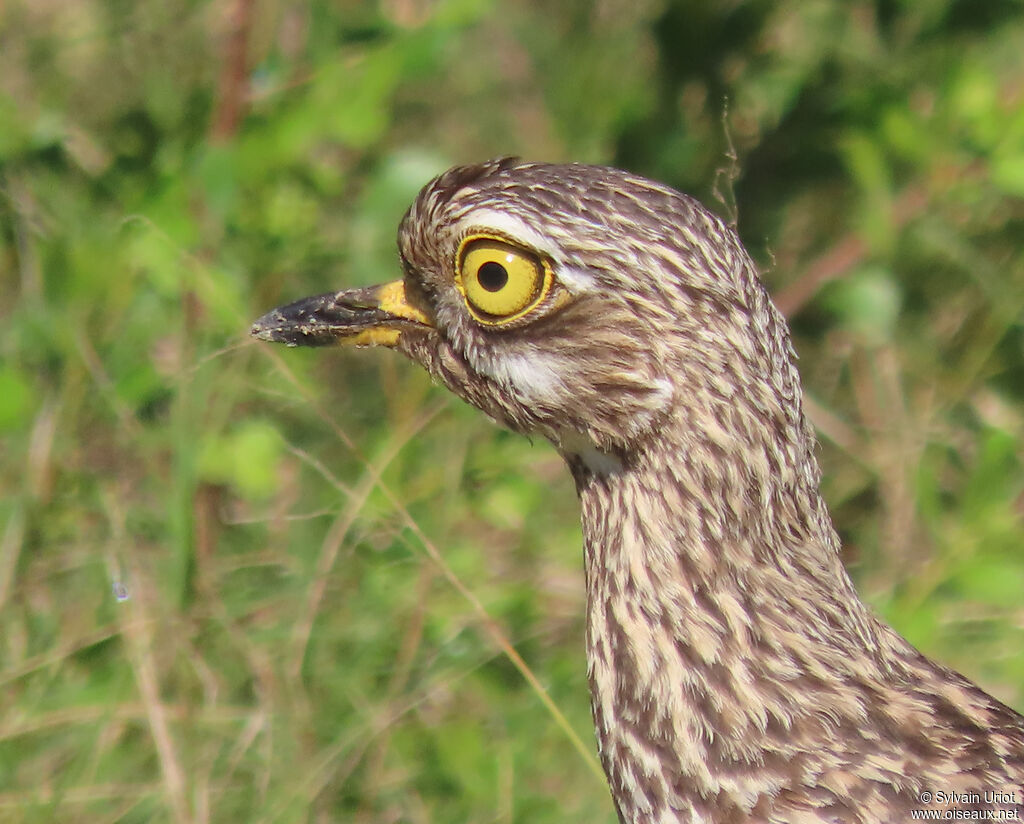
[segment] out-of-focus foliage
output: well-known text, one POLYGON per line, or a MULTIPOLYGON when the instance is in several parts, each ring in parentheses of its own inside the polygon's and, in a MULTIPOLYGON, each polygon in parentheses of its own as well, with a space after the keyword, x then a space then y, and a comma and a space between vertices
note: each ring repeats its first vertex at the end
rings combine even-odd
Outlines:
POLYGON ((1018 0, 659 0, 549 3, 476 0, 254 3, 250 0, 11 0, 0 17, 0 550, 0 813, 2 821, 519 821, 614 820, 606 790, 466 600, 423 550, 426 539, 493 617, 587 746, 592 746, 582 647, 583 594, 575 496, 554 452, 495 429, 389 352, 284 351, 247 342, 247 322, 271 306, 316 291, 396 277, 393 230, 416 190, 446 165, 504 154, 613 163, 668 181, 733 217, 794 328, 812 416, 822 436, 825 488, 862 591, 907 637, 1019 708, 1024 707, 1024 90, 1024 5, 1018 0))

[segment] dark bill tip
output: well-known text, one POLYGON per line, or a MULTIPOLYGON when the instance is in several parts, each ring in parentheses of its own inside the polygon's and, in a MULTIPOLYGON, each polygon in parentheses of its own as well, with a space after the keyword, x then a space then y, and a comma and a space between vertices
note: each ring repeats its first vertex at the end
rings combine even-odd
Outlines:
POLYGON ((322 346, 336 343, 340 337, 357 333, 380 321, 380 312, 368 307, 345 306, 337 301, 338 293, 330 293, 305 298, 272 310, 255 321, 251 328, 251 334, 261 340, 282 343, 291 346, 322 346))

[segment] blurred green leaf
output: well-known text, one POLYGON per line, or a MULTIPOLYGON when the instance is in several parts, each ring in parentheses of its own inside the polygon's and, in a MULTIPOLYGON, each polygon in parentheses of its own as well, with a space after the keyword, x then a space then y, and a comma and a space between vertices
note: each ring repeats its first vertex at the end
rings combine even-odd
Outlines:
POLYGON ((867 266, 829 286, 824 298, 824 303, 841 321, 846 328, 870 345, 879 345, 892 340, 899 319, 901 304, 901 295, 891 273, 879 267, 867 266))
POLYGON ((274 491, 279 475, 279 465, 282 455, 282 442, 276 429, 268 422, 248 419, 226 434, 208 438, 202 448, 199 464, 200 477, 209 482, 232 484, 243 497, 254 499, 265 498, 274 491))
POLYGON ((37 403, 36 394, 32 385, 25 375, 9 364, 0 364, 0 431, 8 431, 22 428, 28 424, 31 412, 37 403))
POLYGON ((384 157, 359 198, 357 213, 350 224, 348 251, 354 283, 375 283, 399 277, 395 247, 396 227, 423 183, 446 169, 451 164, 443 158, 425 151, 407 150, 384 157))
POLYGON ((0 162, 21 153, 30 143, 29 125, 18 116, 19 110, 18 104, 12 96, 0 92, 0 162))
POLYGON ((991 169, 992 180, 1001 190, 1013 196, 1024 198, 1024 144, 1021 144, 1019 152, 1010 154, 996 154, 993 158, 991 169))
POLYGON ((891 177, 884 149, 871 135, 853 133, 846 136, 841 143, 843 157, 854 181, 863 194, 859 217, 862 230, 876 249, 886 249, 892 243, 893 229, 891 214, 891 177))
POLYGON ((966 564, 958 571, 955 578, 957 591, 967 600, 999 607, 1013 609, 1019 607, 1024 586, 1024 557, 982 557, 971 559, 971 564, 966 564))
POLYGON ((1011 433, 995 429, 985 431, 979 443, 980 450, 973 467, 965 482, 961 504, 961 512, 968 523, 982 524, 988 520, 999 510, 1004 511, 1006 517, 1013 519, 1015 515, 1007 504, 1024 489, 1024 469, 1018 456, 1020 448, 1019 439, 1011 433))

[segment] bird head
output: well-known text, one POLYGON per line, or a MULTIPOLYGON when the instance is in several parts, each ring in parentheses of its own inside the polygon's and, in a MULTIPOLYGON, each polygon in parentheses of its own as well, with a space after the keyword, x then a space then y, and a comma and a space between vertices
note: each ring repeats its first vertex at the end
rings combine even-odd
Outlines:
MULTIPOLYGON (((404 278, 386 285, 314 296, 274 310, 255 322, 252 333, 260 338, 299 346, 342 342, 393 347, 417 362, 452 391, 512 430, 545 435, 567 454, 586 449, 617 457, 630 454, 701 397, 719 404, 724 416, 744 383, 768 386, 775 379, 764 370, 765 327, 775 321, 750 261, 732 230, 697 202, 669 188, 618 170, 593 166, 534 164, 509 158, 452 169, 430 182, 420 193, 400 224, 398 242, 404 278)), ((783 333, 784 358, 789 363, 788 342, 783 333)))

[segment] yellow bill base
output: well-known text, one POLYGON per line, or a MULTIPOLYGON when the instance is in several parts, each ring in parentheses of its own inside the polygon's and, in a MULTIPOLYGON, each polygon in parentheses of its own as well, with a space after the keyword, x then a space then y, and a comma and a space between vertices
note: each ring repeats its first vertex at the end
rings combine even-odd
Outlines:
POLYGON ((400 330, 387 328, 371 328, 359 332, 354 335, 339 337, 338 343, 344 345, 350 345, 358 347, 377 346, 395 347, 400 339, 400 330))
POLYGON ((421 324, 430 325, 430 321, 423 312, 408 303, 406 295, 404 281, 398 280, 383 285, 378 289, 377 296, 380 309, 399 318, 410 320, 421 324))

